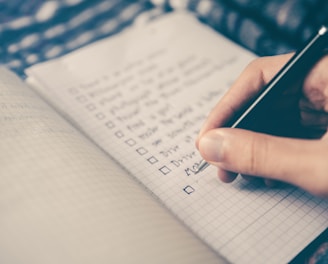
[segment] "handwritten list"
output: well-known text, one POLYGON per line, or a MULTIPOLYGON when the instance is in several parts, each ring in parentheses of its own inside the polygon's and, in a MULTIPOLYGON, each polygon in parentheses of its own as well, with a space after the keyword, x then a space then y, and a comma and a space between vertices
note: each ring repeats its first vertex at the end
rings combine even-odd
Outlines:
MULTIPOLYGON (((186 96, 195 84, 201 83, 202 79, 219 73, 221 68, 228 66, 226 62, 222 65, 216 63, 209 58, 183 54, 179 60, 170 64, 164 60, 170 55, 168 50, 162 49, 144 58, 132 62, 121 68, 69 88, 70 95, 79 105, 85 107, 89 115, 93 116, 95 121, 103 124, 114 138, 123 142, 135 150, 136 154, 144 157, 145 161, 152 165, 159 166, 158 169, 164 176, 177 169, 183 169, 185 175, 189 176, 194 173, 197 166, 199 157, 194 148, 190 149, 200 126, 200 122, 204 120, 208 105, 213 105, 221 93, 216 87, 212 90, 197 94, 197 96, 186 96)), ((237 58, 231 58, 230 64, 237 58)))
POLYGON ((197 134, 206 115, 254 56, 245 50, 207 28, 192 17, 185 14, 172 14, 145 27, 123 32, 118 36, 95 44, 56 60, 31 68, 27 72, 44 96, 94 142, 154 194, 182 221, 215 250, 228 257, 231 262, 254 263, 264 263, 269 255, 274 255, 280 262, 287 262, 291 252, 297 252, 308 243, 301 234, 310 222, 315 231, 309 231, 313 237, 323 229, 326 218, 322 213, 328 205, 313 197, 293 188, 270 190, 241 181, 228 185, 222 183, 215 179, 216 171, 211 167, 196 176, 195 171, 201 160, 194 143, 197 134), (268 251, 266 242, 270 243, 282 238, 287 240, 293 239, 293 247, 277 248, 268 251), (248 234, 255 234, 264 243, 248 242, 248 234), (282 215, 288 216, 291 220, 287 223, 282 215), (290 215, 290 208, 294 208, 295 214, 290 215))

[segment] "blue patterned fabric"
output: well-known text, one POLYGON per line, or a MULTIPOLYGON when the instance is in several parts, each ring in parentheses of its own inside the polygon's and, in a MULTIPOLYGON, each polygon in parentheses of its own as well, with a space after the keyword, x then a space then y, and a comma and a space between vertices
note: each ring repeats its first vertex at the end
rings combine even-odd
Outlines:
POLYGON ((142 20, 146 21, 174 9, 183 9, 193 12, 204 22, 211 26, 216 30, 259 55, 270 55, 287 52, 297 48, 307 39, 320 24, 327 21, 328 1, 322 0, 270 0, 266 1, 258 0, 142 0, 136 1, 126 0, 11 0, 0 0, 0 62, 23 76, 23 70, 30 65, 57 57, 97 40, 115 34, 127 26, 142 20))
POLYGON ((114 34, 118 32, 128 25, 132 24, 139 15, 147 13, 148 18, 163 12, 163 9, 155 9, 153 4, 148 1, 95 0, 64 0, 48 1, 36 0, 32 1, 18 0, 12 1, 0 0, 0 38, 1 42, 0 51, 0 63, 5 65, 18 73, 22 75, 25 68, 36 63, 57 57, 97 40, 114 34))

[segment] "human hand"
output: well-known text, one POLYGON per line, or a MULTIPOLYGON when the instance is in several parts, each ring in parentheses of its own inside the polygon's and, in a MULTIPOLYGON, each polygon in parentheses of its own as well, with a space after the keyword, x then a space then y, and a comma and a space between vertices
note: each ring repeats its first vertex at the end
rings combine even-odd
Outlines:
POLYGON ((288 129, 288 124, 296 124, 300 120, 300 126, 296 129, 306 137, 311 138, 316 137, 316 139, 298 139, 289 133, 288 137, 284 137, 284 131, 279 132, 280 137, 240 129, 220 128, 233 114, 266 84, 290 58, 294 54, 288 54, 271 57, 265 57, 254 60, 243 72, 230 89, 214 108, 209 115, 202 128, 197 138, 196 145, 204 159, 213 165, 217 166, 219 178, 225 182, 230 182, 236 179, 238 172, 247 178, 261 177, 269 185, 274 181, 286 182, 302 188, 315 195, 328 197, 328 135, 327 131, 328 121, 328 77, 326 73, 328 69, 328 55, 321 59, 313 68, 304 80, 302 87, 297 89, 288 87, 282 101, 273 112, 279 114, 278 119, 296 111, 299 113, 291 117, 298 120, 291 122, 287 117, 284 126, 288 129))

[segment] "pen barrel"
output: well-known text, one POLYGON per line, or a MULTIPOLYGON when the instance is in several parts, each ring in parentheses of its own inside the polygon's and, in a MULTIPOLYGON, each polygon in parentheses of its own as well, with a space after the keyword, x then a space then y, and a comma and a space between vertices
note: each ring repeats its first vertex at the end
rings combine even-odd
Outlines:
MULTIPOLYGON (((298 102, 301 91, 302 84, 305 78, 311 69, 325 53, 328 41, 327 27, 322 27, 315 36, 312 37, 303 48, 296 53, 275 76, 260 92, 258 95, 245 106, 227 123, 226 127, 241 128, 265 133, 281 135, 278 128, 286 125, 286 121, 289 127, 293 127, 293 131, 289 131, 284 136, 294 136, 299 128, 299 124, 289 123, 287 116, 293 116, 290 120, 296 121, 295 115, 299 115, 298 102), (293 107, 288 107, 296 112, 283 113, 286 110, 283 105, 286 103, 286 97, 289 105, 293 104, 297 104, 293 107), (263 126, 263 122, 270 125, 263 126), (276 108, 273 112, 271 108, 276 108), (280 116, 279 115, 279 111, 281 111, 280 116)), ((295 135, 299 137, 303 137, 303 135, 295 135)))

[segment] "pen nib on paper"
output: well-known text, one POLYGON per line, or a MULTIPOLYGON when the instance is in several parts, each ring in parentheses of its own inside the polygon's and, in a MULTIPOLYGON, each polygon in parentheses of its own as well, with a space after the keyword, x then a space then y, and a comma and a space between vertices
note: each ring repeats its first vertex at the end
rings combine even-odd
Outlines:
POLYGON ((208 164, 207 162, 203 160, 198 167, 195 173, 196 174, 197 174, 202 171, 209 166, 209 162, 208 164))

